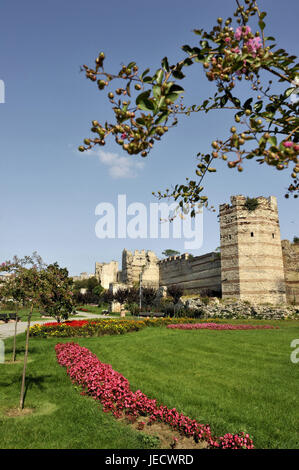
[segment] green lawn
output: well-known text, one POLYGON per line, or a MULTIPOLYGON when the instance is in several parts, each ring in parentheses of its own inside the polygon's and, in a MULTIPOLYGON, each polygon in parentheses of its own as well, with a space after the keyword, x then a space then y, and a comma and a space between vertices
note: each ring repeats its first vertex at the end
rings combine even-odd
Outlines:
MULTIPOLYGON (((30 308, 23 308, 19 310, 18 311, 18 316, 20 317, 21 321, 27 321, 30 308)), ((42 320, 42 315, 43 315, 39 310, 35 309, 34 309, 32 314, 31 321, 37 321, 42 320)), ((16 313, 16 310, 14 309, 8 310, 10 309, 1 309, 1 313, 16 313)))
MULTIPOLYGON (((150 328, 120 336, 72 339, 87 347, 96 354, 101 361, 109 363, 129 380, 133 390, 140 389, 151 398, 155 398, 162 403, 204 423, 209 423, 213 432, 219 436, 227 432, 245 431, 252 435, 256 448, 299 448, 298 424, 299 420, 298 386, 299 376, 299 364, 293 364, 290 360, 290 342, 299 336, 298 321, 281 321, 272 323, 281 327, 276 330, 223 331, 200 330, 196 331, 171 330, 164 328, 150 328)), ((30 358, 25 406, 35 408, 35 414, 16 418, 7 417, 2 413, 8 408, 17 405, 19 393, 22 364, 0 364, 0 431, 3 448, 146 448, 144 435, 101 411, 101 407, 91 398, 81 396, 79 391, 71 384, 64 368, 57 365, 54 348, 59 338, 44 339, 30 338, 30 358)), ((18 335, 19 359, 24 343, 24 335, 18 335)), ((11 352, 12 339, 6 341, 7 360, 11 352)))
MULTIPOLYGON (((80 313, 79 307, 80 308, 84 308, 88 310, 88 313, 97 314, 97 315, 102 314, 103 309, 104 310, 108 310, 108 305, 104 306, 97 306, 88 304, 86 305, 79 306, 75 309, 80 313)), ((120 317, 120 313, 116 312, 112 312, 112 313, 108 315, 111 317, 120 317)), ((130 317, 132 316, 131 313, 127 313, 126 316, 126 317, 130 317)))

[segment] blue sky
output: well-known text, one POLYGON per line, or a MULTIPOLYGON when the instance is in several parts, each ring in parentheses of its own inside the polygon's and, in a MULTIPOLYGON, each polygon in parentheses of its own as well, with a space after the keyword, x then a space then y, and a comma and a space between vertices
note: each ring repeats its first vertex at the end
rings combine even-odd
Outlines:
MULTIPOLYGON (((118 72, 121 64, 135 59, 142 71, 149 65, 153 71, 159 67, 161 58, 167 55, 171 64, 184 56, 180 48, 184 44, 196 45, 197 38, 191 31, 195 28, 212 28, 218 16, 228 17, 236 6, 233 0, 187 1, 171 0, 144 2, 134 0, 105 2, 93 0, 62 0, 1 2, 0 52, 1 56, 0 79, 5 82, 6 102, 0 105, 1 173, 0 198, 0 253, 2 259, 29 254, 36 250, 48 263, 57 261, 74 275, 84 271, 93 272, 95 261, 121 260, 121 249, 153 249, 159 257, 164 249, 171 248, 184 252, 183 240, 147 239, 100 239, 95 236, 95 225, 98 219, 94 212, 97 205, 102 202, 116 203, 118 194, 126 194, 128 203, 141 202, 147 206, 154 201, 152 191, 162 190, 174 184, 184 182, 185 176, 194 177, 197 151, 210 151, 210 142, 216 137, 224 137, 230 128, 230 115, 218 112, 181 119, 177 128, 169 132, 146 160, 135 156, 129 159, 111 139, 102 150, 102 155, 86 155, 75 150, 89 134, 90 124, 93 119, 103 122, 111 116, 107 91, 101 92, 79 72, 80 65, 86 63, 91 65, 100 51, 105 51, 106 57, 105 66, 107 71, 118 72)), ((241 175, 219 164, 220 171, 206 179, 206 188, 212 204, 216 207, 223 202, 228 202, 231 194, 277 196, 278 200, 282 238, 292 238, 299 235, 297 200, 283 198, 289 179, 288 175, 250 162, 241 175)), ((279 44, 293 54, 297 54, 299 4, 293 0, 286 0, 282 3, 265 0, 258 3, 268 12, 266 34, 279 38, 279 44)), ((185 98, 188 104, 198 103, 212 92, 211 84, 204 79, 200 65, 188 68, 185 98)), ((204 212, 203 246, 192 254, 199 255, 219 247, 219 226, 216 213, 204 212)), ((241 90, 243 98, 248 96, 244 86, 241 90)))

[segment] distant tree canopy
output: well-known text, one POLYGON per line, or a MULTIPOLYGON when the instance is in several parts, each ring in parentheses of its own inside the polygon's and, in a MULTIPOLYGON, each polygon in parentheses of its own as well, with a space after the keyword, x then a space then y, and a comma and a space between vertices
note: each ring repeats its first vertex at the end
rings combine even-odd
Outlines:
POLYGON ((167 249, 163 251, 162 254, 163 255, 166 257, 168 257, 180 255, 180 252, 172 249, 167 249))

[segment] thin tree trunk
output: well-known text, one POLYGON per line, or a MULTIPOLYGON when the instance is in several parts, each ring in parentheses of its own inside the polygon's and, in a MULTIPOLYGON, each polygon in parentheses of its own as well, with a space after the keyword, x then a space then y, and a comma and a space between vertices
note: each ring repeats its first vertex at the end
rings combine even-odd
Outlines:
POLYGON ((20 397, 20 401, 19 408, 22 410, 24 406, 24 394, 25 386, 26 370, 28 353, 29 343, 29 334, 30 322, 32 314, 33 308, 33 304, 31 304, 29 316, 28 314, 28 320, 26 336, 26 340, 25 351, 24 362, 22 378, 21 392, 20 397))
POLYGON ((18 313, 18 309, 16 313, 15 328, 14 335, 13 346, 13 350, 12 361, 15 362, 16 358, 16 341, 17 329, 18 313))

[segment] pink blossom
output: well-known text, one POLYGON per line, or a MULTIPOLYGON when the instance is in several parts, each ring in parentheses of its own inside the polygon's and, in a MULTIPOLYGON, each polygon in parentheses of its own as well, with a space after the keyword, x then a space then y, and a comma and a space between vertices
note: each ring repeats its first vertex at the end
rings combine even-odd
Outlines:
POLYGON ((227 37, 223 40, 227 43, 229 43, 231 40, 231 38, 229 37, 227 37))
POLYGON ((254 55, 255 55, 258 50, 258 49, 262 47, 262 42, 260 37, 255 37, 251 39, 249 39, 249 40, 246 44, 248 51, 254 55))
POLYGON ((127 136, 126 132, 125 134, 124 132, 121 136, 121 139, 125 139, 127 136))
POLYGON ((283 146, 287 148, 291 148, 293 146, 293 142, 291 141, 286 141, 282 143, 283 146))
POLYGON ((180 329, 187 330, 200 329, 223 330, 239 330, 262 329, 274 329, 275 327, 268 325, 244 325, 236 324, 238 325, 226 324, 222 324, 210 322, 205 323, 198 323, 190 324, 192 323, 178 324, 173 324, 167 325, 167 328, 174 329, 180 329))
POLYGON ((243 27, 241 26, 239 26, 236 30, 235 35, 235 39, 239 40, 238 41, 243 37, 241 36, 245 36, 251 32, 251 30, 250 26, 246 26, 245 29, 245 31, 243 31, 243 27))

